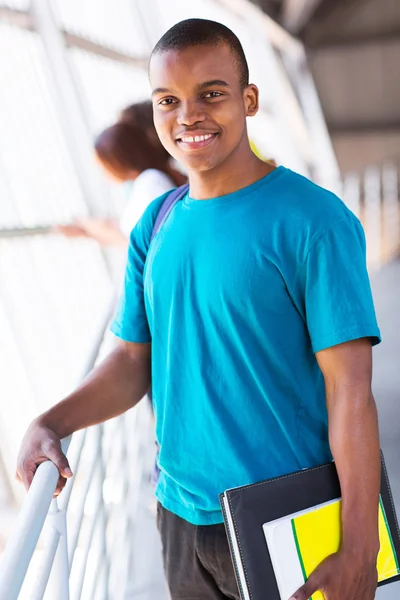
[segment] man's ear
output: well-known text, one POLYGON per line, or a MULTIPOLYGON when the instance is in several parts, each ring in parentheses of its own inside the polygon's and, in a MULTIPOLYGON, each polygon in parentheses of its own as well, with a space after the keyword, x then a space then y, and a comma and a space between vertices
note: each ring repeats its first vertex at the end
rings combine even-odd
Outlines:
POLYGON ((252 84, 249 84, 244 91, 244 97, 246 109, 246 116, 251 117, 256 115, 259 109, 259 91, 256 85, 252 84))

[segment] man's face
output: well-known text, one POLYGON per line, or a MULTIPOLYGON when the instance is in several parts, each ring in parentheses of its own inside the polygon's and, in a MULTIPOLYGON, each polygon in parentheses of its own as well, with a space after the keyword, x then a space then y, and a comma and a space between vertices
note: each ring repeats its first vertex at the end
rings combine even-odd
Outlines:
POLYGON ((197 46, 180 52, 169 51, 153 56, 150 65, 150 79, 153 91, 154 120, 156 129, 163 145, 170 154, 190 171, 208 171, 223 163, 234 153, 247 144, 246 116, 256 114, 258 106, 258 92, 256 87, 252 85, 243 90, 240 84, 239 69, 228 46, 221 44, 216 46, 197 46))

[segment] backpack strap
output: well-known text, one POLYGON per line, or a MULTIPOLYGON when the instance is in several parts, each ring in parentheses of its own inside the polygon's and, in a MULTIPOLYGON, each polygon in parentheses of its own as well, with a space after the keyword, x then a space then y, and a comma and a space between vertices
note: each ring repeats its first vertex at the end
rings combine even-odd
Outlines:
POLYGON ((189 184, 186 184, 170 192, 165 199, 160 209, 155 222, 152 233, 150 242, 155 236, 159 231, 171 212, 175 205, 181 200, 182 200, 189 190, 189 184))

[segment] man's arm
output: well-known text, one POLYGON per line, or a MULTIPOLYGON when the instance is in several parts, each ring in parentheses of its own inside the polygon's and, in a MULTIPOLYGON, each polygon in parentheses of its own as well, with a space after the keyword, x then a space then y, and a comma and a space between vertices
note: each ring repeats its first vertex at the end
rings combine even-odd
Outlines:
POLYGON ((342 493, 343 549, 360 553, 375 558, 379 549, 378 526, 378 512, 380 488, 380 469, 381 465, 377 410, 371 389, 372 367, 372 348, 368 339, 361 339, 334 347, 318 353, 317 359, 325 379, 329 424, 329 440, 339 477, 342 493))
POLYGON ((151 381, 151 344, 138 344, 119 341, 118 346, 87 378, 80 387, 65 399, 37 418, 30 426, 23 440, 18 460, 17 476, 28 489, 38 465, 47 460, 51 460, 59 468, 60 478, 56 491, 59 492, 65 484, 65 479, 72 475, 66 458, 61 451, 61 439, 76 431, 105 421, 121 414, 138 403, 150 387, 151 381))
POLYGON ((310 577, 308 581, 293 597, 297 600, 306 600, 320 588, 330 600, 342 598, 354 600, 373 600, 377 583, 376 562, 379 549, 378 516, 380 485, 380 451, 377 412, 371 389, 372 365, 372 349, 369 339, 360 339, 332 347, 315 354, 324 377, 329 421, 329 437, 331 449, 337 467, 342 493, 342 514, 343 540, 340 552, 326 561, 310 577))

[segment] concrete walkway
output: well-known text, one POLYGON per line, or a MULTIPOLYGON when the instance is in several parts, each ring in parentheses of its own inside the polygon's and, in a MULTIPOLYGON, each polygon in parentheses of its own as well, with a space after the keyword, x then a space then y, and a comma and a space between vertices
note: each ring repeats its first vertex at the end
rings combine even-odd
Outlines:
MULTIPOLYGON (((374 370, 373 389, 378 407, 380 421, 381 441, 382 448, 384 453, 398 516, 400 519, 400 259, 383 268, 372 277, 372 284, 377 314, 383 340, 381 344, 374 349, 374 370)), ((398 600, 400 596, 400 582, 379 589, 376 596, 376 600, 398 600)))

